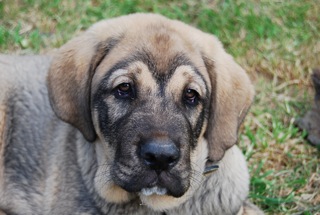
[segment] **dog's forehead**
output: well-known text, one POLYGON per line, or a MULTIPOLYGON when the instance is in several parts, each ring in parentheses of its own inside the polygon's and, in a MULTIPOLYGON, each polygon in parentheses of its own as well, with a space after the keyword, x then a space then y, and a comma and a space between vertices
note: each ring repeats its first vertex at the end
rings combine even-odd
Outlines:
POLYGON ((159 19, 161 20, 144 21, 133 26, 131 28, 123 27, 121 33, 117 32, 115 37, 118 37, 110 41, 117 41, 109 51, 107 55, 101 62, 96 71, 93 81, 93 87, 101 81, 107 75, 114 70, 126 67, 137 60, 147 65, 150 71, 160 78, 164 79, 174 72, 176 68, 182 65, 188 65, 198 70, 205 80, 209 80, 205 65, 200 50, 190 39, 182 33, 180 28, 176 29, 173 21, 159 19))

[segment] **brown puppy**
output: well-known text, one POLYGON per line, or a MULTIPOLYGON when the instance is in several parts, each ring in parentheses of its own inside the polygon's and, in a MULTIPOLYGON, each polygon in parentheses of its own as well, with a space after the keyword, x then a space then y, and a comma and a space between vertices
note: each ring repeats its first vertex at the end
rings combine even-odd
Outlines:
POLYGON ((249 214, 261 214, 256 207, 246 202, 249 184, 249 177, 244 157, 236 145, 238 129, 252 102, 254 91, 246 73, 224 50, 220 42, 214 37, 182 23, 153 14, 136 14, 99 22, 83 34, 64 45, 53 58, 44 56, 22 57, 0 56, 0 99, 0 209, 6 214, 164 214, 249 214), (220 168, 211 174, 203 174, 217 166, 220 168))

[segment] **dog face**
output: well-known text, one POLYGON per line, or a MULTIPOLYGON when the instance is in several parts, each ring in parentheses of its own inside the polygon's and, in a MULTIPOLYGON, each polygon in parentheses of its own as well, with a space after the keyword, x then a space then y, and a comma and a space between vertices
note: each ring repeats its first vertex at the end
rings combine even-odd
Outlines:
POLYGON ((48 77, 49 98, 57 116, 78 128, 87 140, 95 144, 97 156, 98 167, 94 184, 97 192, 108 202, 125 202, 139 194, 141 201, 156 210, 164 210, 178 205, 190 197, 201 183, 202 175, 207 159, 216 162, 223 157, 224 151, 236 143, 238 129, 252 101, 253 93, 252 87, 246 74, 223 49, 219 41, 215 38, 177 21, 173 21, 157 15, 137 14, 99 22, 82 35, 63 46, 53 60, 48 77))

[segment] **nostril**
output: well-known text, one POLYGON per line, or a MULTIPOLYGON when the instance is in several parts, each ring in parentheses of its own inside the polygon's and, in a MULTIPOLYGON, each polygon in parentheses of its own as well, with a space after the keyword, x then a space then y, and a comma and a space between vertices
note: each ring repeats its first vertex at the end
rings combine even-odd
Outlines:
POLYGON ((146 154, 142 156, 147 163, 148 164, 154 164, 156 161, 156 156, 154 154, 150 153, 144 153, 146 154))
POLYGON ((146 165, 150 167, 150 168, 158 171, 161 170, 166 170, 174 166, 177 162, 180 156, 180 153, 178 149, 173 142, 169 141, 164 142, 164 141, 154 140, 156 141, 148 141, 141 146, 140 151, 140 156, 146 165))
POLYGON ((168 157, 167 161, 169 164, 170 165, 176 162, 178 158, 179 157, 174 155, 169 157, 168 157))

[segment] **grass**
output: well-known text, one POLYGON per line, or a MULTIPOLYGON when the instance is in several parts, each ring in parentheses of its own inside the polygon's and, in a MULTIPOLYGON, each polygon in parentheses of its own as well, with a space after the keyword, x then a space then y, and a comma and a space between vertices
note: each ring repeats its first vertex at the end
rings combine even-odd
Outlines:
POLYGON ((320 214, 320 157, 317 149, 308 145, 304 139, 306 132, 298 130, 294 124, 294 120, 305 113, 311 107, 313 93, 309 79, 312 69, 320 65, 320 3, 316 0, 308 0, 304 1, 294 0, 286 1, 268 0, 238 0, 234 1, 226 0, 203 0, 199 1, 193 0, 180 1, 176 0, 139 0, 135 1, 129 0, 112 1, 108 0, 81 0, 77 1, 65 0, 54 0, 50 1, 40 0, 0 0, 0 52, 20 54, 33 53, 45 53, 63 44, 75 35, 86 29, 92 24, 99 20, 135 12, 151 12, 160 13, 171 18, 178 19, 218 36, 227 49, 248 72, 256 87, 256 97, 255 102, 242 128, 242 133, 239 144, 247 158, 252 178, 250 198, 268 214, 320 214))
POLYGON ((310 107, 311 103, 305 103, 310 100, 311 91, 307 90, 301 94, 301 86, 287 87, 279 91, 279 85, 274 83, 263 83, 267 80, 263 79, 257 84, 257 94, 255 104, 246 120, 240 144, 248 160, 251 173, 251 198, 264 209, 267 214, 316 214, 320 209, 320 176, 319 153, 316 148, 309 146, 304 139, 306 132, 300 131, 294 124, 294 120, 303 113, 310 107))

